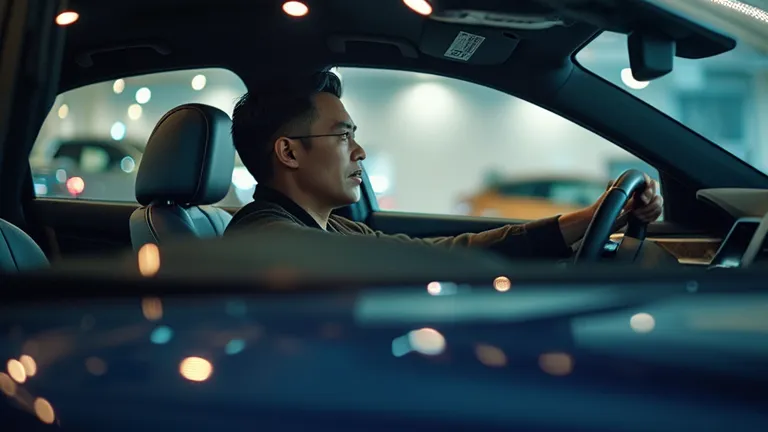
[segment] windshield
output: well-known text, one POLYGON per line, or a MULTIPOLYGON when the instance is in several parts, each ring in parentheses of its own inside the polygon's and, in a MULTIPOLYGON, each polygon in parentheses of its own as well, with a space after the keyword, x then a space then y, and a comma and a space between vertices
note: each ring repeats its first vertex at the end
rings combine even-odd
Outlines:
POLYGON ((687 2, 679 2, 680 12, 711 24, 737 39, 738 45, 733 51, 710 58, 695 60, 674 58, 674 69, 670 74, 651 82, 639 82, 633 78, 629 66, 626 35, 607 32, 601 34, 576 55, 576 59, 583 67, 630 93, 668 115, 759 170, 768 174, 768 128, 762 119, 768 118, 768 56, 761 42, 768 15, 761 10, 741 2, 726 0, 697 1, 698 9, 686 9, 687 2))

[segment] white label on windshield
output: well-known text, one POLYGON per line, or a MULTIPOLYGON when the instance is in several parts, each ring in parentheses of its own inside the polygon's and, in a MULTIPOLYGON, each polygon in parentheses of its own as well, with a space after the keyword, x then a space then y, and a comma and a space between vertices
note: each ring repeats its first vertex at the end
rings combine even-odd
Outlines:
POLYGON ((443 56, 463 61, 468 61, 485 39, 485 37, 480 36, 461 31, 454 40, 443 56))

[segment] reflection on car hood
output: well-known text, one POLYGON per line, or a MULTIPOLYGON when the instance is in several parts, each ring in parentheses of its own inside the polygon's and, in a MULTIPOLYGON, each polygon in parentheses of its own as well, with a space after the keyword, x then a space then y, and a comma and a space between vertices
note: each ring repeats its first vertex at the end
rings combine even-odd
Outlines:
POLYGON ((678 295, 649 299, 623 308, 608 308, 622 291, 618 286, 556 287, 525 287, 500 293, 488 285, 443 285, 441 290, 424 285, 342 291, 292 292, 206 297, 138 297, 73 303, 8 305, 0 309, 0 358, 9 366, 0 379, 5 396, 0 417, 14 427, 39 426, 50 420, 65 430, 186 430, 240 430, 246 422, 251 430, 579 430, 602 431, 763 430, 768 418, 763 398, 768 386, 768 293, 736 294, 709 293, 691 285, 683 292, 673 283, 667 288, 678 295))

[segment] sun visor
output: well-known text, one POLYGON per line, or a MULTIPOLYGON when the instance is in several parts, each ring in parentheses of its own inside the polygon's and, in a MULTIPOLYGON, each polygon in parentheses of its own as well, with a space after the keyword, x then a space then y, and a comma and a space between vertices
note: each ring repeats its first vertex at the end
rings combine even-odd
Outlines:
POLYGON ((428 20, 424 26, 419 48, 425 54, 446 60, 477 65, 494 65, 504 63, 510 56, 520 41, 512 35, 494 28, 472 27, 450 23, 428 20))

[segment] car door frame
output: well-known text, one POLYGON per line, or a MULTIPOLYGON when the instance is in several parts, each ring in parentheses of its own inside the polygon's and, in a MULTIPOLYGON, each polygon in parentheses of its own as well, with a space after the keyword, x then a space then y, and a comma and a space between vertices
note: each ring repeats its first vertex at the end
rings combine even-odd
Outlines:
POLYGON ((0 99, 0 217, 30 232, 34 236, 35 223, 26 219, 24 208, 34 196, 33 185, 28 157, 36 136, 55 99, 62 59, 65 29, 54 23, 60 7, 59 0, 0 0, 0 91, 5 97, 0 99))

